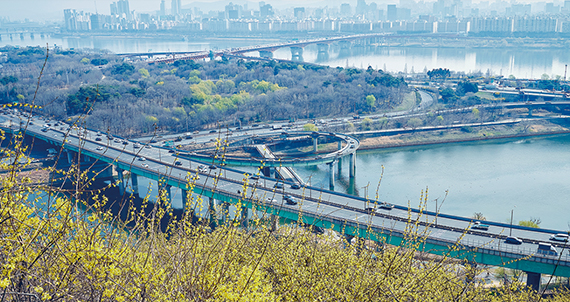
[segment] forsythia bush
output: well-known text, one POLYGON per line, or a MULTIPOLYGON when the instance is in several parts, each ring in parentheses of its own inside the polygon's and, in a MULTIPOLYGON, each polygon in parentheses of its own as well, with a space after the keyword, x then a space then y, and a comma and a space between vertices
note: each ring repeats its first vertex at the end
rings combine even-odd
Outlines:
MULTIPOLYGON (((95 191, 86 201, 84 192, 71 191, 64 194, 54 187, 39 187, 17 174, 19 167, 14 160, 23 158, 20 146, 16 144, 15 151, 4 151, 3 175, 0 196, 0 301, 304 301, 534 301, 540 298, 516 282, 497 288, 485 288, 474 276, 479 272, 476 268, 446 259, 420 260, 412 249, 358 242, 350 244, 331 232, 316 235, 296 225, 284 226, 272 232, 259 221, 252 221, 248 229, 241 229, 231 223, 213 229, 188 217, 172 218, 166 230, 159 227, 160 220, 171 215, 168 205, 161 199, 144 204, 153 211, 144 212, 131 207, 127 220, 120 220, 105 209, 106 198, 95 191), (52 195, 41 199, 38 192, 51 190, 52 195)), ((568 299, 568 295, 560 294, 551 300, 562 301, 568 299)), ((75 190, 87 190, 78 184, 75 190)))

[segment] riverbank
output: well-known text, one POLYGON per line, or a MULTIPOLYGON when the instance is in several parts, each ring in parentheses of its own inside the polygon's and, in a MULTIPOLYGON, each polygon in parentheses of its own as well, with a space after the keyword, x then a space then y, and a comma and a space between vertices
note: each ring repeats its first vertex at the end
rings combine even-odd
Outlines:
POLYGON ((485 141, 492 140, 542 136, 566 134, 570 134, 570 128, 566 127, 546 121, 535 121, 531 122, 523 122, 511 125, 506 125, 482 127, 475 129, 469 128, 437 130, 426 132, 415 132, 386 136, 360 138, 360 145, 359 150, 369 150, 395 148, 452 143, 475 141, 485 141))

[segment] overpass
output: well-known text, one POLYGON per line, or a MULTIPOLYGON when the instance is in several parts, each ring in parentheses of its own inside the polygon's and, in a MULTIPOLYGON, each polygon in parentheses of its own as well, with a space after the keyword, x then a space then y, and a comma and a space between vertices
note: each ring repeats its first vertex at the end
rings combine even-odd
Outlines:
POLYGON ((354 236, 397 246, 406 246, 410 243, 417 243, 417 249, 423 252, 465 260, 471 263, 506 267, 526 271, 529 285, 538 288, 541 274, 570 277, 570 260, 566 244, 552 242, 559 252, 556 256, 537 253, 538 242, 549 242, 550 235, 565 232, 555 230, 535 229, 496 222, 487 222, 490 226, 487 231, 471 229, 473 219, 396 205, 394 208, 381 208, 378 200, 350 195, 309 186, 296 189, 286 186, 276 190, 275 183, 284 181, 262 176, 258 178, 239 170, 222 166, 198 167, 205 163, 180 157, 176 152, 170 153, 165 149, 139 145, 135 143, 81 128, 77 129, 59 121, 54 128, 53 122, 6 113, 0 116, 0 128, 8 133, 20 133, 59 146, 69 154, 68 159, 71 163, 73 158, 82 158, 91 163, 103 163, 117 170, 121 187, 126 182, 123 172, 129 170, 134 192, 138 194, 138 177, 145 177, 161 183, 162 189, 171 195, 171 190, 181 190, 185 209, 196 206, 194 196, 207 197, 210 218, 219 216, 231 218, 228 210, 230 205, 239 205, 243 210, 238 218, 245 220, 254 213, 263 213, 336 231, 350 238, 354 236), (409 238, 408 228, 410 223, 415 224, 425 231, 425 238, 417 241, 409 238), (509 232, 523 241, 520 245, 509 245, 505 240, 509 232), (284 203, 283 195, 290 195, 298 201, 297 206, 284 203), (48 123, 52 124, 51 128, 43 127, 48 123))

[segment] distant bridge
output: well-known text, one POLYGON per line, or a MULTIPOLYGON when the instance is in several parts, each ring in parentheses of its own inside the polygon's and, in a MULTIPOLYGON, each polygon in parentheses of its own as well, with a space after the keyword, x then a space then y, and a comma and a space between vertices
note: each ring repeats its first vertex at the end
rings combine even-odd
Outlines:
POLYGON ((302 58, 303 48, 309 45, 314 44, 318 45, 318 49, 319 53, 328 52, 330 43, 340 43, 342 48, 349 48, 353 41, 362 41, 366 44, 373 44, 386 39, 395 39, 404 38, 409 39, 430 37, 435 38, 465 38, 464 36, 456 34, 422 34, 398 35, 383 33, 373 33, 371 34, 365 34, 351 35, 329 38, 321 38, 306 40, 298 40, 286 42, 263 45, 259 45, 226 49, 225 50, 190 52, 168 52, 146 53, 127 53, 119 55, 126 57, 149 57, 148 63, 172 63, 179 60, 198 60, 207 58, 211 56, 218 57, 226 55, 240 55, 251 52, 259 52, 260 57, 269 58, 273 58, 273 52, 282 48, 290 48, 292 53, 292 61, 298 61, 302 58))

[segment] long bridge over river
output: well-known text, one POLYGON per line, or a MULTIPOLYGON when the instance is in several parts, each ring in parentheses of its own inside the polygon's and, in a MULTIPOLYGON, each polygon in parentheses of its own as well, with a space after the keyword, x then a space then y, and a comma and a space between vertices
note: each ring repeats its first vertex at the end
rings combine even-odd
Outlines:
POLYGON ((303 40, 296 40, 263 45, 258 45, 220 50, 185 52, 127 53, 117 55, 129 58, 146 57, 149 63, 172 63, 179 60, 198 60, 211 57, 236 56, 242 56, 247 53, 255 52, 259 52, 260 58, 273 58, 274 51, 283 48, 291 48, 291 61, 302 61, 303 51, 304 47, 313 44, 317 45, 319 54, 327 54, 332 43, 338 43, 342 49, 348 49, 353 45, 363 46, 370 45, 388 40, 397 39, 407 39, 412 40, 418 38, 423 38, 427 37, 436 38, 460 38, 464 39, 468 37, 456 34, 424 34, 398 35, 383 33, 374 33, 369 34, 347 35, 338 37, 322 38, 303 40))
MULTIPOLYGON (((0 117, 0 128, 8 133, 23 133, 28 137, 50 144, 66 153, 69 164, 86 162, 94 169, 99 169, 99 176, 112 177, 112 168, 118 172, 119 184, 123 187, 127 180, 124 172, 128 171, 134 193, 138 194, 138 178, 143 177, 159 182, 169 195, 175 190, 181 191, 185 208, 190 207, 191 197, 199 195, 208 200, 209 215, 216 215, 216 209, 222 209, 225 214, 231 205, 238 205, 245 210, 238 219, 245 219, 251 216, 252 211, 258 211, 292 221, 297 221, 338 232, 350 238, 357 237, 403 247, 409 239, 406 235, 408 222, 417 220, 420 226, 426 229, 426 236, 417 249, 432 254, 445 255, 472 263, 512 268, 527 272, 527 284, 538 290, 541 274, 570 277, 570 257, 565 243, 549 241, 557 248, 557 256, 537 253, 538 242, 548 242, 551 235, 562 231, 513 226, 497 222, 485 222, 491 226, 487 231, 471 229, 474 219, 413 209, 404 206, 380 207, 382 203, 369 199, 304 185, 297 189, 293 183, 266 176, 257 176, 222 165, 214 166, 202 161, 186 158, 175 152, 155 146, 143 145, 85 129, 77 128, 62 122, 48 121, 33 117, 24 117, 13 112, 5 112, 0 117), (523 241, 520 245, 507 244, 505 240, 511 233, 523 241), (299 202, 295 205, 285 202, 285 195, 289 195, 299 202), (195 182, 194 186, 188 186, 188 182, 195 182)), ((342 151, 337 153, 339 158, 355 153, 341 147, 342 151)), ((334 158, 325 159, 334 162, 334 158)))

